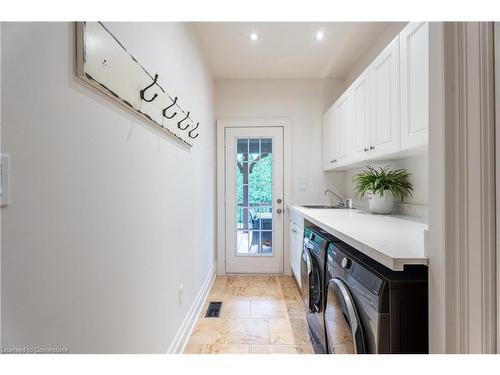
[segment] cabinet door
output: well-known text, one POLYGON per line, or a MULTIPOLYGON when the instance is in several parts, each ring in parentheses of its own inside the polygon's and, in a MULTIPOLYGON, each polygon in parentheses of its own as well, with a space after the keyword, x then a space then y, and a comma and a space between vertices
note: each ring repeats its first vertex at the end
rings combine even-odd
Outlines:
POLYGON ((375 60, 371 65, 369 69, 371 78, 371 106, 370 143, 369 147, 371 156, 385 155, 395 152, 400 151, 401 139, 399 113, 399 35, 375 60))
POLYGON ((352 85, 353 117, 353 139, 352 162, 365 159, 369 150, 370 142, 368 135, 370 117, 369 108, 369 77, 368 72, 364 71, 352 85))
POLYGON ((401 149, 405 150, 429 144, 428 143, 429 113, 429 56, 428 58, 429 38, 428 23, 418 22, 412 22, 407 25, 400 34, 400 77, 401 99, 401 149))
POLYGON ((299 286, 301 286, 301 261, 303 241, 303 230, 296 225, 294 225, 294 234, 295 238, 294 243, 295 247, 294 254, 295 252, 294 259, 294 265, 292 265, 292 270, 294 273, 299 286))
POLYGON ((351 161, 353 153, 353 131, 352 133, 353 125, 353 121, 352 92, 352 88, 349 88, 337 101, 334 106, 334 134, 337 154, 335 167, 346 165, 351 161))
POLYGON ((293 273, 294 271, 294 267, 296 262, 295 257, 296 256, 295 251, 296 246, 295 241, 295 234, 294 225, 292 220, 290 220, 289 223, 289 236, 290 256, 290 266, 292 270, 293 273))
POLYGON ((324 170, 329 170, 334 167, 336 158, 337 158, 333 131, 333 106, 323 115, 323 166, 324 170))

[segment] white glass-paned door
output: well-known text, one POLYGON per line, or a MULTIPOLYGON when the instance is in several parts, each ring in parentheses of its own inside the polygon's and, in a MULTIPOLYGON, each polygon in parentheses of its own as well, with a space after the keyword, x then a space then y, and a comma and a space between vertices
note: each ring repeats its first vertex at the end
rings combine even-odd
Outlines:
POLYGON ((226 203, 226 273, 281 273, 283 269, 283 145, 283 130, 279 127, 256 127, 254 128, 227 128, 225 133, 226 203))

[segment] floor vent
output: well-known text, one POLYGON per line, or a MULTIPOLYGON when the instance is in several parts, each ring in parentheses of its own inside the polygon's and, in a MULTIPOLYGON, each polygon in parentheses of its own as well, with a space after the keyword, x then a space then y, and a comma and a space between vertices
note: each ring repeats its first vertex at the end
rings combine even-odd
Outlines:
POLYGON ((222 304, 222 302, 210 302, 206 313, 205 317, 210 318, 217 318, 219 317, 222 304))

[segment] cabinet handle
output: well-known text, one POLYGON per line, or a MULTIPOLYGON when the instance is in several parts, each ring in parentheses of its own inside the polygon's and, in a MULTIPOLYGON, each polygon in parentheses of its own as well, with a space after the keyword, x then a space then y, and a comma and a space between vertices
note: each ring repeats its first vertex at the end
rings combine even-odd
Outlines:
POLYGON ((337 161, 337 159, 333 159, 335 160, 331 160, 331 163, 336 163, 337 161))
POLYGON ((368 148, 364 148, 364 152, 368 152, 370 150, 368 148))
POLYGON ((370 150, 374 150, 375 148, 375 146, 370 146, 370 150))

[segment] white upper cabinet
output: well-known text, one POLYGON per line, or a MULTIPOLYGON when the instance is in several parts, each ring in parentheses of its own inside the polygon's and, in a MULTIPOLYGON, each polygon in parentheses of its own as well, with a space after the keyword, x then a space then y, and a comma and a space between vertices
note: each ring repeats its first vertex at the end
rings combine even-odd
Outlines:
POLYGON ((325 114, 323 129, 325 140, 324 170, 347 169, 372 159, 378 160, 401 157, 402 153, 428 144, 429 111, 428 106, 429 96, 428 53, 429 35, 427 23, 409 23, 401 33, 386 47, 325 114))
POLYGON ((334 121, 333 125, 334 129, 334 139, 336 146, 336 166, 341 166, 347 164, 352 160, 353 152, 353 112, 352 89, 348 89, 337 101, 334 106, 334 121))
POLYGON ((353 138, 352 161, 359 161, 367 158, 367 153, 369 150, 369 121, 370 117, 369 98, 369 74, 365 71, 356 80, 351 87, 352 91, 353 123, 353 138))
POLYGON ((335 167, 337 155, 336 154, 336 149, 333 125, 333 105, 323 116, 323 166, 324 170, 329 170, 335 167))
POLYGON ((369 145, 369 149, 372 153, 372 157, 389 154, 395 152, 400 151, 401 143, 401 138, 399 114, 399 37, 396 37, 391 43, 375 60, 369 67, 369 73, 372 82, 370 124, 369 145))
POLYGON ((406 150, 426 145, 428 144, 429 110, 429 78, 429 56, 428 52, 429 40, 429 32, 428 23, 420 22, 421 23, 414 22, 407 25, 400 34, 400 76, 401 104, 401 146, 402 150, 406 150))

